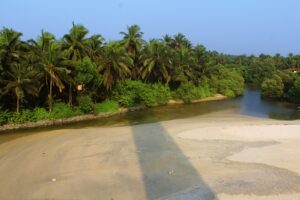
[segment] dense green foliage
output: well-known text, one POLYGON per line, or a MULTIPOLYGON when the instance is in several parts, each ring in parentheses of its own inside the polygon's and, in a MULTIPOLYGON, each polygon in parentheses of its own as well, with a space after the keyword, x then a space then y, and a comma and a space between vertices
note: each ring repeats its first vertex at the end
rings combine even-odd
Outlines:
POLYGON ((147 84, 140 81, 124 80, 126 81, 118 82, 113 90, 113 99, 115 99, 121 106, 130 107, 137 105, 144 105, 149 107, 154 106, 160 104, 166 104, 169 100, 171 96, 169 87, 161 84, 147 84))
POLYGON ((188 83, 183 84, 176 90, 172 93, 172 97, 175 99, 180 99, 184 101, 185 102, 191 102, 191 100, 203 98, 213 95, 208 85, 207 84, 199 86, 195 86, 192 82, 188 82, 188 83))
POLYGON ((77 108, 83 113, 90 113, 94 111, 94 105, 93 101, 91 97, 87 95, 81 95, 77 97, 78 106, 77 108))
POLYGON ((119 106, 118 102, 111 100, 105 100, 104 102, 95 104, 95 111, 96 113, 100 113, 105 112, 103 113, 111 112, 115 112, 119 110, 119 106))
POLYGON ((219 93, 232 97, 243 94, 244 83, 262 87, 264 96, 274 98, 284 98, 294 102, 299 102, 299 75, 287 69, 300 67, 300 56, 291 54, 286 57, 280 55, 240 56, 226 55, 213 51, 207 51, 203 45, 193 45, 183 34, 179 33, 173 36, 166 35, 161 39, 143 40, 143 34, 137 25, 130 26, 126 32, 121 32, 123 39, 116 41, 107 41, 100 35, 88 35, 89 31, 82 25, 73 23, 69 32, 59 39, 50 33, 42 31, 38 38, 25 41, 21 39, 22 34, 12 29, 3 28, 0 32, 0 125, 8 122, 15 123, 69 117, 86 113, 114 111, 120 106, 130 107, 138 105, 151 106, 166 104, 173 97, 188 102, 194 99, 203 98, 219 93), (115 101, 107 101, 111 98, 115 101))
POLYGON ((284 90, 284 85, 281 78, 277 75, 273 75, 273 77, 271 78, 266 79, 263 81, 261 86, 262 96, 274 98, 278 98, 283 96, 284 90))
POLYGON ((289 91, 288 94, 289 98, 292 102, 299 103, 300 103, 300 77, 298 77, 295 81, 293 85, 289 91))

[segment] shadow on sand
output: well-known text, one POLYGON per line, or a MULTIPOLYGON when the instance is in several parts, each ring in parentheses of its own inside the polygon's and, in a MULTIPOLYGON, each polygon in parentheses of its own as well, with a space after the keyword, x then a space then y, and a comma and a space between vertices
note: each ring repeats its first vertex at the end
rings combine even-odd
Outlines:
MULTIPOLYGON (((212 190, 204 181, 188 159, 183 153, 174 140, 159 122, 155 123, 142 125, 131 125, 132 129, 134 140, 136 146, 141 172, 143 176, 144 188, 145 188, 146 198, 150 200, 155 199, 180 199, 188 200, 192 199, 203 200, 213 200, 217 198, 212 190)), ((129 117, 129 123, 132 122, 129 117)))

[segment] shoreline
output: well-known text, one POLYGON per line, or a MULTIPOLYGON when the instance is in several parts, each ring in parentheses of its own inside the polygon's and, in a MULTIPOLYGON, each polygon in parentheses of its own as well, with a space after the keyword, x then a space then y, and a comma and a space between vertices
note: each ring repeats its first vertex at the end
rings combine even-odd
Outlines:
MULTIPOLYGON (((116 112, 103 113, 95 114, 88 114, 76 116, 68 118, 57 119, 51 120, 43 120, 35 122, 27 122, 19 124, 7 124, 0 126, 0 134, 7 132, 19 130, 24 130, 38 128, 55 126, 59 126, 71 124, 79 122, 81 122, 99 119, 103 118, 107 118, 112 116, 134 111, 146 109, 146 107, 139 106, 137 107, 125 108, 121 108, 116 112)), ((228 97, 220 94, 215 94, 214 96, 208 97, 205 98, 192 100, 190 103, 198 103, 203 102, 216 101, 228 99, 228 97)), ((188 104, 181 100, 171 100, 165 105, 167 105, 188 104)))

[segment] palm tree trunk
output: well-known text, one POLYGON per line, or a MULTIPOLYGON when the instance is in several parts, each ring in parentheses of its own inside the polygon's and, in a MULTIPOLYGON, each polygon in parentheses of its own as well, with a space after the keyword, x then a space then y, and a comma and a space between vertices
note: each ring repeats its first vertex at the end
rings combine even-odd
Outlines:
POLYGON ((19 114, 20 112, 20 99, 18 95, 17 98, 17 104, 16 113, 19 114))
POLYGON ((72 86, 73 85, 69 84, 69 105, 72 105, 72 86))
POLYGON ((52 112, 52 96, 53 90, 52 92, 53 88, 53 79, 54 78, 50 77, 50 83, 49 98, 49 112, 52 112))

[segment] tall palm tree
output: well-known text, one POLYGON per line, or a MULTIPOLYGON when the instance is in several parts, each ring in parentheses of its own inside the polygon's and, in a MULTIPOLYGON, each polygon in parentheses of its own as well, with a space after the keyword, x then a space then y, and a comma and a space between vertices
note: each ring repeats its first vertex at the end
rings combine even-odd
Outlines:
MULTIPOLYGON (((83 25, 78 24, 72 23, 72 27, 69 32, 70 33, 63 35, 62 45, 63 43, 62 48, 66 55, 68 59, 73 61, 74 62, 78 61, 82 59, 90 53, 91 51, 89 47, 88 40, 86 37, 89 32, 83 25)), ((74 86, 72 79, 75 75, 74 74, 70 74, 68 81, 69 89, 69 103, 71 106, 73 99, 73 84, 74 86)))
POLYGON ((27 67, 22 64, 16 64, 16 63, 11 66, 10 71, 6 72, 8 79, 2 81, 5 86, 5 87, 1 89, 0 94, 3 95, 8 93, 11 92, 15 95, 16 99, 16 113, 19 114, 20 112, 20 102, 22 102, 25 95, 25 93, 30 94, 36 96, 38 95, 39 90, 37 86, 37 80, 38 72, 27 67))
POLYGON ((120 80, 124 80, 122 79, 127 78, 131 75, 131 71, 130 69, 133 65, 133 61, 132 59, 127 53, 123 46, 118 42, 110 42, 104 47, 103 52, 103 58, 99 67, 99 72, 104 75, 103 76, 103 83, 106 89, 110 90, 115 81, 120 80))
POLYGON ((83 25, 77 24, 76 25, 73 21, 72 27, 70 30, 69 34, 65 34, 63 37, 63 42, 62 49, 67 52, 66 53, 69 59, 72 60, 79 60, 83 58, 84 56, 88 55, 88 47, 87 43, 88 39, 86 37, 89 32, 83 25))
POLYGON ((22 51, 26 50, 27 45, 23 42, 21 40, 22 33, 17 32, 11 29, 5 28, 0 32, 0 51, 1 57, 0 64, 4 71, 5 70, 9 69, 10 65, 12 65, 15 63, 19 62, 22 58, 22 51))
POLYGON ((93 62, 98 63, 100 60, 102 55, 103 49, 104 44, 105 46, 105 39, 100 35, 96 35, 98 34, 94 35, 93 35, 89 38, 88 39, 86 43, 87 43, 88 55, 92 60, 93 62))
POLYGON ((137 25, 133 25, 128 27, 127 28, 127 32, 120 32, 120 34, 124 36, 123 37, 122 43, 125 47, 129 56, 131 56, 134 62, 134 65, 132 69, 132 77, 133 79, 137 79, 139 74, 140 60, 140 53, 144 42, 142 38, 143 34, 143 32, 141 32, 140 27, 137 25))
POLYGON ((143 42, 142 38, 143 34, 144 33, 140 31, 140 27, 137 25, 134 25, 127 27, 127 33, 125 32, 120 32, 120 34, 124 36, 123 39, 122 43, 126 45, 125 46, 127 50, 128 54, 132 55, 136 55, 137 52, 141 49, 143 42))
POLYGON ((196 64, 194 70, 195 70, 197 75, 200 77, 204 75, 205 75, 206 71, 208 66, 207 65, 208 59, 206 49, 203 45, 197 45, 193 48, 193 52, 196 60, 196 64))
POLYGON ((174 44, 174 40, 170 35, 166 34, 165 37, 164 35, 162 41, 168 46, 172 48, 175 48, 174 44))
POLYGON ((47 32, 42 31, 42 33, 37 42, 33 40, 29 41, 32 45, 34 53, 37 55, 37 66, 43 71, 46 85, 49 87, 49 93, 48 98, 49 102, 49 112, 53 111, 52 110, 53 98, 53 86, 57 86, 61 93, 64 88, 63 79, 65 79, 70 72, 66 67, 68 64, 61 50, 61 43, 55 39, 54 35, 47 32))
POLYGON ((195 69, 197 65, 197 60, 195 55, 194 52, 189 49, 185 47, 181 47, 183 48, 178 49, 175 51, 175 55, 173 61, 173 67, 170 73, 171 73, 172 81, 174 82, 185 83, 191 80, 193 80, 197 79, 196 76, 195 69))
POLYGON ((172 65, 171 52, 168 46, 167 46, 162 42, 158 40, 151 40, 147 46, 145 47, 142 58, 143 62, 143 66, 141 74, 142 78, 148 81, 153 82, 158 81, 167 83, 169 82, 171 77, 170 78, 169 70, 172 65))
POLYGON ((165 43, 166 44, 173 49, 187 48, 190 49, 192 48, 191 42, 181 33, 176 34, 174 37, 168 36, 170 35, 165 35, 163 38, 163 40, 165 43))

